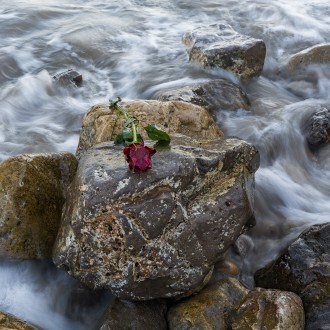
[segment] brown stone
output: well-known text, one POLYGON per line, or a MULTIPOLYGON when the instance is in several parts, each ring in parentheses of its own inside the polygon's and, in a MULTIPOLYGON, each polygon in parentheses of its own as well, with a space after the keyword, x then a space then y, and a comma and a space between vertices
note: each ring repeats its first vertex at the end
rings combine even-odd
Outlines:
POLYGON ((157 300, 138 302, 134 302, 116 299, 115 299, 107 309, 97 329, 100 330, 128 330, 126 329, 135 330, 167 330, 166 313, 167 309, 166 300, 157 300))
POLYGON ((167 317, 170 330, 182 330, 186 329, 203 330, 209 329, 216 330, 225 330, 230 329, 230 325, 231 321, 230 316, 233 310, 237 309, 244 300, 249 291, 237 279, 229 278, 227 279, 223 279, 211 285, 207 285, 203 290, 196 295, 186 299, 170 308, 167 317))
POLYGON ((0 312, 0 329, 5 330, 35 330, 39 329, 35 327, 21 320, 20 320, 13 316, 9 314, 2 312, 0 312))
MULTIPOLYGON (((204 108, 188 103, 177 101, 162 102, 154 100, 144 100, 124 102, 123 106, 130 115, 139 119, 143 126, 154 123, 160 128, 170 134, 175 133, 183 134, 196 139, 212 139, 224 136, 213 119, 204 108)), ((110 110, 108 105, 95 105, 85 115, 82 122, 82 128, 76 156, 80 157, 83 152, 94 145, 102 142, 114 140, 117 134, 122 131, 124 123, 124 119, 118 118, 114 110, 110 110)))
POLYGON ((304 310, 300 297, 292 292, 281 291, 277 290, 267 290, 260 288, 256 288, 249 293, 242 304, 238 309, 233 317, 232 330, 257 330, 261 329, 282 330, 290 329, 291 330, 300 330, 304 329, 304 310))
POLYGON ((295 54, 290 57, 287 66, 288 70, 291 74, 296 72, 300 69, 308 65, 315 64, 330 64, 330 43, 322 43, 303 50, 295 54))
POLYGON ((62 208, 65 198, 64 193, 74 174, 77 167, 77 159, 71 154, 65 153, 39 154, 21 155, 10 158, 2 162, 0 166, 0 256, 6 258, 41 259, 51 257, 52 246, 55 240, 61 219, 62 208))

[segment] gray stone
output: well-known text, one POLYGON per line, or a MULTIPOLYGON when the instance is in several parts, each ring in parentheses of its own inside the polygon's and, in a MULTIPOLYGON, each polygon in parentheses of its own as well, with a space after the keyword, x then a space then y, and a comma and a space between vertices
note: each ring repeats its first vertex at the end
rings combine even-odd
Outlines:
MULTIPOLYGON (((155 124, 161 129, 170 134, 175 133, 183 134, 196 139, 211 139, 223 136, 223 134, 210 114, 203 108, 189 103, 177 101, 162 102, 154 100, 139 100, 122 103, 122 105, 131 116, 138 118, 141 123, 145 126, 149 124, 155 124)), ((91 107, 85 115, 82 122, 82 127, 77 152, 78 158, 86 150, 96 144, 107 141, 113 141, 117 134, 121 132, 125 121, 121 118, 119 120, 115 111, 109 109, 109 105, 102 104, 91 107)), ((142 130, 143 137, 147 138, 144 134, 142 130)))
POLYGON ((268 288, 274 288, 296 292, 302 299, 306 314, 306 329, 328 329, 330 322, 330 298, 330 242, 329 238, 330 232, 330 223, 313 226, 301 234, 276 261, 265 268, 260 270, 256 273, 255 278, 257 285, 268 288))
POLYGON ((167 310, 167 305, 165 300, 154 300, 150 301, 134 302, 116 299, 107 309, 100 324, 97 328, 99 330, 155 330, 153 329, 162 330, 167 330, 166 314, 167 310))
POLYGON ((122 153, 122 148, 111 143, 99 144, 87 151, 80 161, 76 176, 69 190, 64 216, 54 251, 53 259, 56 265, 65 269, 82 282, 93 288, 109 288, 119 299, 140 300, 188 295, 201 289, 209 279, 215 263, 244 230, 252 216, 254 173, 259 165, 259 156, 256 150, 248 143, 235 138, 199 141, 180 136, 173 136, 171 148, 157 152, 153 159, 153 169, 140 175, 129 172, 122 153))
POLYGON ((51 257, 52 247, 55 240, 61 219, 62 208, 65 200, 65 190, 75 174, 77 163, 76 157, 69 153, 52 153, 48 154, 29 154, 16 156, 3 161, 0 166, 0 257, 9 258, 32 259, 42 259, 51 257))
POLYGON ((263 68, 266 52, 266 47, 264 41, 240 34, 232 29, 231 25, 223 24, 214 24, 209 26, 197 28, 191 32, 185 34, 182 39, 183 44, 186 46, 190 62, 196 62, 200 63, 207 68, 219 68, 231 71, 243 79, 248 80, 261 74, 263 68))
POLYGON ((167 315, 169 327, 170 330, 185 330, 189 329, 196 330, 203 330, 207 329, 218 330, 225 330, 230 329, 231 317, 231 313, 240 306, 249 292, 238 280, 231 278, 227 278, 216 282, 211 285, 207 285, 203 290, 196 295, 181 302, 171 307, 167 315))
POLYGON ((304 129, 304 133, 306 137, 306 140, 310 148, 313 150, 326 144, 329 143, 330 139, 329 135, 330 133, 330 110, 324 106, 316 107, 315 112, 311 115, 309 119, 306 123, 304 129))
POLYGON ((242 304, 236 311, 232 319, 231 330, 257 330, 261 329, 282 330, 300 330, 304 329, 304 310, 300 297, 292 292, 281 291, 277 290, 267 290, 260 288, 256 288, 249 293, 242 304))
POLYGON ((63 87, 70 86, 72 86, 81 87, 83 80, 82 75, 78 72, 72 69, 69 69, 69 70, 59 73, 54 76, 53 77, 55 84, 56 84, 63 87))
POLYGON ((248 97, 244 91, 239 86, 224 79, 215 79, 207 82, 195 84, 178 88, 159 92, 154 96, 163 101, 170 101, 177 100, 192 103, 203 107, 213 114, 220 110, 227 110, 248 109, 250 104, 248 97))

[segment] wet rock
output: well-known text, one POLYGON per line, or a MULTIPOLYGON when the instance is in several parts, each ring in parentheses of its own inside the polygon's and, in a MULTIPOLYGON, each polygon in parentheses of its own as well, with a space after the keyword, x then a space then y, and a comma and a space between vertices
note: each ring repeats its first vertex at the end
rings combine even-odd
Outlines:
POLYGON ((183 44, 186 46, 190 62, 197 62, 208 68, 219 68, 231 71, 243 79, 248 80, 261 74, 263 68, 266 52, 266 47, 264 41, 240 34, 232 29, 231 25, 223 24, 214 24, 209 26, 197 28, 191 32, 185 34, 182 39, 183 44))
POLYGON ((209 279, 215 263, 244 230, 252 216, 253 190, 254 173, 258 167, 259 157, 257 151, 247 142, 234 138, 200 141, 196 141, 187 137, 172 135, 171 148, 160 151, 153 157, 153 169, 141 175, 137 175, 129 171, 122 154, 122 147, 107 143, 99 144, 88 150, 81 159, 75 179, 70 187, 62 224, 54 251, 54 262, 84 283, 93 288, 109 288, 119 299, 140 300, 188 295, 202 288, 209 279))
POLYGON ((211 329, 220 330, 230 329, 231 319, 231 313, 241 305, 249 291, 238 280, 231 278, 227 278, 219 281, 211 285, 207 285, 203 290, 196 295, 181 302, 171 307, 167 315, 169 327, 170 330, 178 330, 191 329, 198 330, 211 329))
POLYGON ((106 311, 100 324, 97 328, 99 330, 125 330, 129 329, 134 330, 152 330, 156 329, 163 330, 167 330, 167 323, 166 319, 167 305, 165 300, 157 300, 138 302, 132 302, 123 300, 115 299, 106 311))
POLYGON ((21 320, 20 320, 13 316, 9 314, 2 312, 0 312, 0 329, 7 330, 35 330, 39 329, 35 327, 21 320))
POLYGON ((317 149, 323 145, 329 143, 330 139, 329 135, 330 133, 330 110, 327 108, 322 106, 314 112, 308 121, 304 129, 305 137, 306 135, 306 140, 311 150, 317 149))
POLYGON ((260 270, 256 273, 255 278, 257 285, 268 288, 274 288, 296 292, 302 299, 306 314, 306 329, 328 329, 330 322, 330 298, 330 266, 329 262, 330 258, 330 243, 329 239, 330 231, 330 223, 313 226, 301 234, 276 261, 265 268, 260 270))
POLYGON ((162 91, 155 96, 162 101, 170 101, 177 100, 192 103, 203 107, 213 114, 214 114, 219 110, 227 110, 248 109, 250 103, 247 95, 240 87, 224 79, 217 79, 206 82, 187 86, 180 88, 170 90, 162 91))
POLYGON ((73 85, 77 87, 81 87, 83 81, 82 74, 72 69, 70 69, 68 70, 55 75, 53 77, 55 84, 62 86, 62 87, 71 86, 73 85))
POLYGON ((267 290, 260 288, 256 288, 247 295, 244 301, 235 313, 232 319, 232 325, 231 329, 236 330, 256 330, 261 329, 284 330, 288 329, 293 330, 300 330, 304 329, 304 310, 300 297, 292 292, 288 292, 276 290, 267 290))
POLYGON ((311 64, 323 64, 330 63, 330 43, 323 43, 311 47, 301 51, 291 56, 288 61, 287 68, 290 73, 296 73, 298 70, 311 64))
POLYGON ((62 208, 65 199, 64 193, 74 174, 77 167, 77 159, 70 153, 53 153, 51 154, 29 154, 16 156, 3 161, 0 166, 0 257, 9 258, 36 259, 51 258, 52 247, 56 237, 61 217, 62 208))
MULTIPOLYGON (((177 101, 163 102, 152 100, 139 100, 126 102, 122 105, 131 115, 136 117, 146 126, 153 123, 168 133, 180 133, 196 139, 212 139, 224 136, 213 119, 204 108, 184 102, 177 101)), ((114 111, 109 109, 108 105, 95 105, 85 115, 82 122, 82 129, 80 134, 80 138, 77 150, 77 156, 80 157, 83 152, 94 145, 102 142, 114 140, 115 136, 123 130, 124 121, 119 119, 114 111)))

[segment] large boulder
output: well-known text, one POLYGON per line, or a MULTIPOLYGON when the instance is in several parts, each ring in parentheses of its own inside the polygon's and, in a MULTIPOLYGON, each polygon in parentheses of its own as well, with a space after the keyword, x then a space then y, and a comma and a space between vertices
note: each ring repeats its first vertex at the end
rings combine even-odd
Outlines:
MULTIPOLYGON (((138 118, 144 126, 154 123, 163 130, 169 133, 180 133, 198 139, 210 139, 217 138, 224 135, 223 134, 209 113, 203 108, 189 103, 177 101, 162 102, 154 100, 140 100, 136 101, 130 101, 123 103, 123 106, 131 116, 138 118)), ((77 150, 77 156, 80 157, 83 152, 94 145, 102 142, 114 140, 117 134, 123 130, 124 120, 118 119, 116 112, 114 110, 110 110, 108 105, 95 105, 85 115, 82 122, 82 129, 80 134, 80 138, 77 150)))
POLYGON ((213 114, 220 110, 227 110, 248 109, 250 104, 247 94, 237 85, 230 82, 224 79, 216 79, 205 82, 194 84, 174 89, 162 91, 155 95, 160 101, 172 101, 177 100, 192 103, 203 107, 213 114))
POLYGON ((15 317, 9 314, 2 312, 0 312, 0 329, 7 330, 35 330, 39 329, 26 322, 18 319, 15 317))
POLYGON ((187 295, 199 290, 208 280, 214 265, 228 248, 244 230, 252 216, 253 190, 254 173, 259 165, 259 156, 255 148, 248 143, 236 138, 197 141, 184 136, 173 136, 171 148, 160 151, 153 157, 153 169, 140 175, 129 172, 123 156, 122 148, 111 143, 99 144, 88 150, 80 160, 76 176, 69 190, 63 221, 55 247, 53 259, 56 265, 65 269, 82 282, 93 288, 109 288, 119 299, 140 300, 187 295))
POLYGON ((295 54, 290 57, 287 64, 287 68, 290 73, 297 73, 299 69, 304 68, 309 65, 314 64, 330 64, 330 43, 322 43, 303 50, 295 54))
POLYGON ((207 68, 218 68, 228 70, 239 76, 241 79, 247 80, 260 75, 263 69, 266 52, 266 47, 264 41, 259 39, 255 39, 249 36, 243 35, 233 30, 231 26, 226 24, 214 24, 207 26, 198 28, 185 34, 182 39, 183 44, 186 46, 190 62, 196 62, 201 64, 207 68))
POLYGON ((167 305, 165 300, 156 300, 135 302, 115 299, 107 309, 97 329, 100 330, 128 330, 126 329, 135 330, 167 330, 166 314, 167 310, 167 305))
POLYGON ((71 153, 52 153, 48 154, 30 154, 16 156, 3 161, 0 166, 0 258, 41 259, 51 257, 52 249, 60 223, 62 209, 65 199, 65 192, 66 188, 74 176, 77 166, 77 159, 71 153))
POLYGON ((189 329, 200 330, 209 329, 222 330, 231 329, 231 315, 235 309, 237 309, 244 300, 249 292, 237 279, 228 278, 209 285, 196 295, 172 306, 169 310, 167 317, 170 330, 182 330, 189 329))
POLYGON ((330 242, 329 238, 330 232, 330 223, 319 225, 315 225, 308 229, 299 236, 277 260, 265 268, 260 270, 256 273, 255 278, 257 285, 267 288, 275 288, 292 291, 299 295, 302 299, 306 314, 306 329, 328 329, 330 324, 330 262, 330 242))
POLYGON ((235 312, 232 318, 231 330, 257 330, 261 329, 284 330, 300 330, 304 329, 304 311, 302 302, 299 296, 292 292, 276 290, 268 290, 260 288, 256 288, 249 293, 242 304, 235 312))

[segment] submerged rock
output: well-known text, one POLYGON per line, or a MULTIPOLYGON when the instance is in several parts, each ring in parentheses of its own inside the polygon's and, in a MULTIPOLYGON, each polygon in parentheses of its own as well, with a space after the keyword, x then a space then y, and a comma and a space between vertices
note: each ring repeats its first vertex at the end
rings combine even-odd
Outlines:
POLYGON ((330 223, 313 226, 300 235, 298 239, 292 243, 279 259, 265 268, 260 270, 256 273, 255 278, 257 285, 268 288, 275 288, 283 290, 293 291, 301 297, 306 313, 306 329, 328 329, 330 322, 330 262, 330 243, 329 239, 330 231, 330 223))
MULTIPOLYGON (((168 133, 180 133, 196 139, 211 139, 223 136, 223 134, 211 116, 204 108, 189 103, 177 101, 163 102, 152 100, 127 101, 123 105, 130 115, 139 119, 143 125, 155 124, 168 133)), ((109 109, 108 105, 95 105, 85 115, 82 122, 82 129, 80 134, 80 138, 77 150, 77 156, 80 157, 83 152, 89 148, 99 143, 107 141, 112 141, 123 128, 124 120, 118 119, 115 111, 109 109)))
POLYGON ((287 66, 289 73, 294 73, 303 67, 312 64, 330 64, 330 43, 322 43, 303 50, 295 54, 290 57, 287 66))
POLYGON ((231 71, 243 79, 246 80, 259 76, 262 72, 266 53, 266 47, 264 41, 240 34, 232 29, 231 25, 223 24, 214 24, 209 26, 197 28, 191 32, 184 34, 181 42, 186 46, 190 62, 197 62, 208 68, 219 68, 231 71))
POLYGON ((232 319, 231 330, 256 330, 261 329, 284 330, 288 329, 293 330, 300 330, 304 329, 304 310, 300 297, 292 292, 281 291, 277 290, 267 290, 260 288, 256 288, 249 293, 240 307, 236 311, 232 319))
POLYGON ((215 79, 207 82, 190 85, 183 87, 159 92, 156 96, 160 101, 170 101, 177 100, 192 103, 203 107, 213 114, 214 114, 219 110, 227 110, 248 109, 250 102, 247 95, 239 86, 224 79, 215 79))
POLYGON ((70 69, 68 70, 55 75, 53 77, 55 84, 62 86, 62 87, 71 86, 73 85, 77 87, 81 87, 83 81, 82 74, 72 69, 70 69))
POLYGON ((134 302, 116 299, 115 299, 106 311, 100 324, 97 328, 99 330, 128 330, 126 329, 135 330, 167 330, 166 314, 167 310, 167 305, 165 300, 157 300, 138 302, 134 302))
POLYGON ((212 329, 222 330, 230 329, 232 312, 240 306, 249 292, 238 280, 231 278, 224 279, 206 287, 196 295, 181 302, 171 307, 167 315, 169 327, 170 330, 176 330, 193 329, 197 330, 212 329))
POLYGON ((0 312, 0 329, 7 330, 38 330, 38 328, 28 324, 28 323, 18 319, 15 317, 9 314, 2 312, 0 312))
POLYGON ((174 135, 171 148, 160 151, 153 157, 153 169, 141 175, 129 172, 122 153, 122 148, 111 143, 99 144, 88 150, 80 160, 76 176, 69 190, 62 224, 54 251, 54 262, 84 283, 93 288, 108 288, 118 297, 123 299, 140 300, 188 295, 201 289, 209 279, 215 263, 244 230, 252 216, 253 190, 254 173, 258 167, 259 157, 257 151, 247 142, 234 138, 200 141, 195 141, 186 137, 174 135))
POLYGON ((73 177, 77 166, 77 159, 71 153, 52 153, 48 154, 30 154, 16 156, 3 161, 0 166, 0 258, 41 259, 51 257, 52 246, 55 240, 61 219, 62 208, 65 198, 65 190, 73 177))

